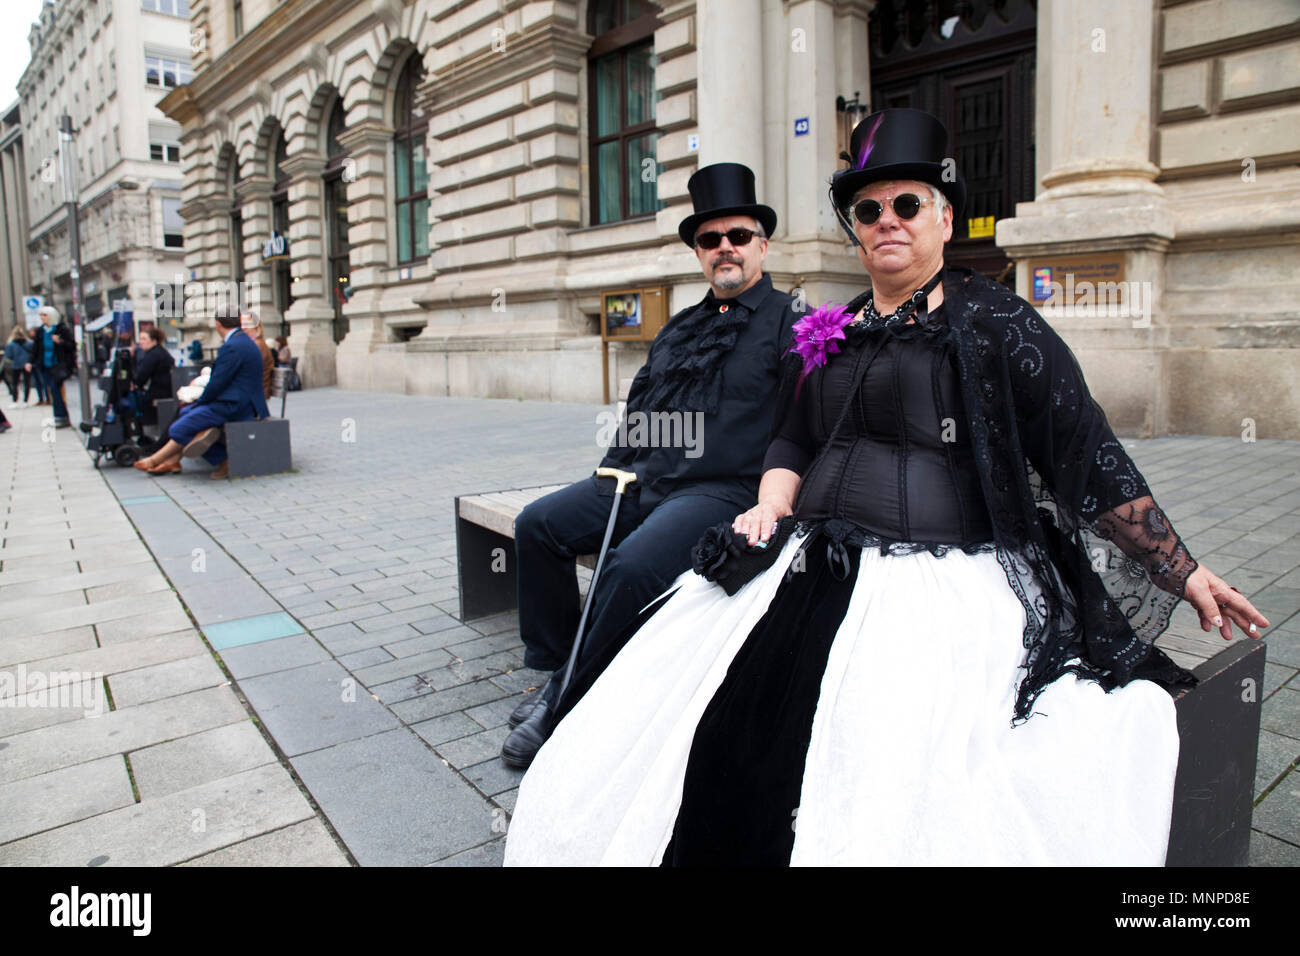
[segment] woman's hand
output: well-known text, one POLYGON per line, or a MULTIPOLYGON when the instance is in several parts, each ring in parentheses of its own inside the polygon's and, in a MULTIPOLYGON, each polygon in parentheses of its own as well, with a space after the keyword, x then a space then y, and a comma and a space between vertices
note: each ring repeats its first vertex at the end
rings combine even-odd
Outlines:
POLYGON ((745 534, 751 547, 760 544, 765 545, 774 531, 778 520, 792 513, 792 508, 788 500, 775 496, 760 501, 755 507, 737 517, 733 523, 733 531, 738 534, 745 534))
POLYGON ((1184 590, 1184 597, 1198 612, 1202 629, 1207 632, 1217 627, 1225 640, 1232 640, 1232 623, 1236 623, 1248 636, 1258 639, 1261 635, 1258 628, 1270 626, 1268 620, 1242 595, 1201 564, 1187 579, 1184 590))

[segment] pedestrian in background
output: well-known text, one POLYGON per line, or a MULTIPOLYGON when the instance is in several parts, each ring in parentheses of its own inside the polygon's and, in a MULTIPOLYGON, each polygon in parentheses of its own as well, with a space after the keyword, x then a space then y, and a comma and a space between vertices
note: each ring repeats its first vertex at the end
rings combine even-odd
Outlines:
POLYGON ((175 364, 173 356, 163 345, 160 333, 154 328, 142 328, 139 334, 139 350, 137 354, 133 382, 140 399, 139 403, 143 424, 157 424, 157 415, 154 404, 157 400, 172 398, 171 371, 175 364))
POLYGON ((13 402, 18 403, 18 387, 21 379, 24 390, 23 403, 27 402, 31 387, 31 375, 25 370, 31 359, 31 348, 27 335, 21 326, 15 326, 5 347, 4 356, 8 361, 8 368, 6 376, 6 383, 10 391, 13 402))
POLYGON ((269 399, 272 395, 276 360, 264 337, 262 326, 257 312, 251 311, 241 314, 241 330, 253 340, 261 353, 263 372, 263 387, 265 398, 269 399))
POLYGON ((55 427, 60 428, 70 427, 69 415, 64 394, 64 382, 76 372, 76 347, 72 333, 62 321, 60 314, 54 307, 46 306, 38 310, 42 323, 33 331, 32 354, 27 369, 39 369, 46 386, 53 409, 55 427))

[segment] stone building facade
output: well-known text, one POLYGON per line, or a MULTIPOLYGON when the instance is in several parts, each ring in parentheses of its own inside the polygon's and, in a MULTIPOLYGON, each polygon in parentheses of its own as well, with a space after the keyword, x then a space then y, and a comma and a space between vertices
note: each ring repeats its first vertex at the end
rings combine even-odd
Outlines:
MULTIPOLYGON (((740 160, 755 170, 759 196, 781 216, 766 264, 778 288, 802 288, 809 303, 846 299, 866 281, 826 202, 826 185, 854 120, 873 107, 908 105, 937 111, 955 131, 954 157, 973 195, 949 258, 1001 277, 1029 298, 1041 276, 1097 275, 1123 279, 1120 307, 1095 315, 1060 297, 1041 306, 1078 353, 1101 401, 1124 434, 1236 433, 1250 417, 1260 437, 1300 437, 1297 251, 1300 15, 1288 0, 1104 0, 1086 5, 1055 0, 658 0, 331 0, 191 0, 195 80, 168 95, 161 108, 182 126, 186 265, 199 282, 241 281, 272 332, 284 323, 306 384, 412 393, 593 401, 602 398, 601 291, 662 286, 671 312, 698 300, 706 288, 675 226, 690 209, 685 181, 701 164, 740 160)), ((645 345, 613 344, 608 368, 612 382, 628 378, 642 359, 645 345)), ((198 311, 185 319, 196 332, 207 322, 198 311)))
POLYGON ((2 243, 0 254, 0 342, 7 342, 14 326, 25 326, 24 298, 30 293, 29 282, 27 187, 20 104, 15 102, 0 115, 0 239, 2 243))
POLYGON ((71 301, 71 261, 59 136, 59 117, 70 115, 73 127, 73 188, 79 202, 80 254, 84 313, 91 319, 112 309, 115 300, 131 299, 137 321, 155 321, 175 339, 180 329, 153 314, 154 285, 184 279, 184 224, 181 218, 180 126, 157 110, 156 103, 170 90, 190 79, 188 9, 183 0, 75 0, 56 4, 46 0, 39 19, 29 30, 31 60, 18 83, 25 160, 22 172, 29 224, 27 266, 21 280, 28 290, 40 292, 66 315, 71 301))

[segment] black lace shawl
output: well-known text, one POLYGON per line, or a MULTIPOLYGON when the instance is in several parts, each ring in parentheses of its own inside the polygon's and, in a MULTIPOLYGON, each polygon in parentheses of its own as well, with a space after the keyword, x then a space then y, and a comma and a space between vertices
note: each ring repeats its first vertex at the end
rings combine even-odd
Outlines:
MULTIPOLYGON (((1169 686, 1193 684, 1194 678, 1151 644, 1164 629, 1196 564, 1156 502, 1139 471, 1113 433, 1100 406, 1092 399, 1073 353, 1028 303, 1003 287, 964 268, 944 269, 945 316, 957 359, 965 411, 984 496, 992 521, 1000 562, 1027 615, 1023 642, 1028 652, 1015 707, 1015 720, 1027 719, 1040 692, 1067 671, 1098 682, 1108 690, 1141 676, 1169 686)), ((789 401, 800 362, 795 356, 784 372, 782 398, 789 401)))

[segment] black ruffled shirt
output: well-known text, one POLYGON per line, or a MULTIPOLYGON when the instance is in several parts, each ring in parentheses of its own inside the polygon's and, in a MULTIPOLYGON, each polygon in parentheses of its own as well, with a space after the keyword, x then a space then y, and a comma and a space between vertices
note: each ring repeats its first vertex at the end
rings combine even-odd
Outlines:
POLYGON ((793 308, 793 296, 776 291, 766 273, 756 284, 733 299, 718 299, 710 291, 701 302, 674 315, 652 344, 646 360, 631 384, 625 415, 626 427, 615 434, 601 465, 636 472, 641 514, 646 515, 666 499, 684 494, 704 494, 733 503, 738 513, 754 506, 765 452, 776 427, 782 357, 790 345, 791 327, 798 317, 793 308), (676 434, 689 438, 691 442, 663 440, 676 434), (689 425, 682 417, 693 416, 689 425))
POLYGON ((807 521, 843 520, 883 541, 966 546, 992 541, 993 531, 975 466, 953 349, 941 306, 921 324, 871 325, 858 321, 846 327, 841 353, 808 377, 767 454, 763 468, 786 468, 803 476, 797 518, 807 521), (852 389, 852 398, 848 416, 827 446, 830 435, 852 389))

